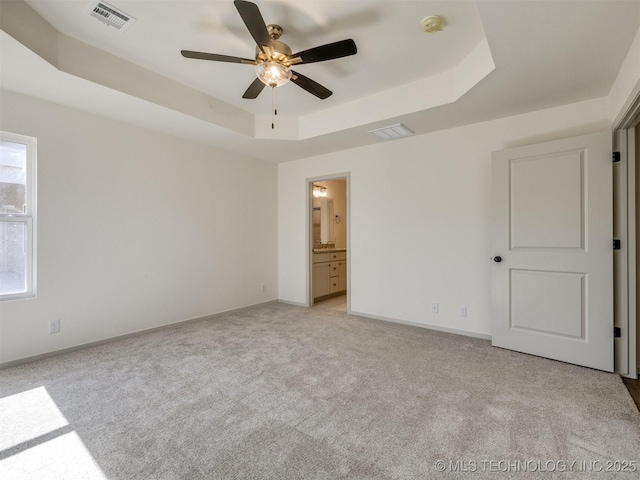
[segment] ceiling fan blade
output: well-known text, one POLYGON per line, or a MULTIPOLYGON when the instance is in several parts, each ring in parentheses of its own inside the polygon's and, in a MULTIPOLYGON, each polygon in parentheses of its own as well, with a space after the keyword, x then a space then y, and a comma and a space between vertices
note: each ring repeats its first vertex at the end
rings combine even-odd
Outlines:
POLYGON ((268 54, 269 52, 265 51, 265 47, 271 48, 271 38, 269 34, 265 23, 257 5, 251 2, 240 0, 235 0, 234 4, 251 35, 262 52, 268 54))
POLYGON ((329 90, 325 87, 307 77, 304 76, 294 71, 292 71, 291 81, 308 92, 323 100, 331 96, 333 92, 329 90))
POLYGON ((309 63, 320 62, 340 58, 356 54, 357 52, 357 48, 355 42, 351 39, 340 41, 320 46, 303 51, 289 56, 293 61, 292 63, 309 63), (298 58, 300 58, 299 62, 294 61, 298 58))
POLYGON ((248 88, 243 95, 242 98, 249 99, 255 99, 262 91, 266 85, 257 77, 248 88))
POLYGON ((249 64, 254 65, 256 64, 255 60, 242 58, 233 56, 221 55, 217 54, 182 50, 181 53, 184 57, 188 58, 214 61, 234 63, 249 64))

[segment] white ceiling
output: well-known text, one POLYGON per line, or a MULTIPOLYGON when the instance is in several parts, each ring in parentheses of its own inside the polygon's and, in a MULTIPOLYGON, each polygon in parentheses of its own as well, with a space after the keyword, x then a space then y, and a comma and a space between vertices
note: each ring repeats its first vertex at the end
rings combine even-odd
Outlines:
MULTIPOLYGON (((257 0, 258 5, 266 23, 280 24, 285 32, 281 39, 296 52, 320 45, 353 37, 358 47, 358 54, 353 57, 295 67, 299 72, 334 90, 334 95, 325 101, 319 100, 293 84, 288 84, 278 92, 279 111, 298 115, 320 110, 372 94, 447 70, 458 63, 484 36, 482 25, 475 3, 471 1, 426 2, 414 1, 363 1, 327 0, 311 2, 289 0, 276 2, 257 0), (420 22, 425 16, 439 14, 451 19, 451 24, 441 33, 428 35, 421 31, 420 22)), ((186 59, 179 54, 182 49, 253 58, 255 54, 255 44, 231 0, 185 1, 142 1, 112 0, 111 4, 137 18, 136 22, 123 34, 100 23, 85 13, 87 2, 30 0, 26 2, 59 31, 253 113, 269 112, 271 101, 268 89, 256 100, 241 99, 242 94, 255 78, 253 66, 186 59)))
MULTIPOLYGON (((358 55, 296 68, 333 91, 334 95, 323 102, 290 83, 278 90, 278 112, 300 123, 314 115, 332 122, 330 113, 362 108, 362 124, 335 128, 332 133, 297 141, 266 140, 212 120, 135 95, 125 89, 110 88, 79 74, 72 75, 57 69, 3 32, 0 51, 3 65, 0 80, 4 88, 163 131, 259 158, 266 147, 275 145, 284 161, 377 142, 366 130, 401 121, 419 133, 606 96, 640 24, 640 1, 399 1, 256 1, 266 22, 280 24, 286 30, 282 38, 295 51, 351 37, 358 45, 358 55), (455 102, 432 108, 408 109, 392 116, 384 115, 389 98, 417 103, 434 91, 416 92, 416 85, 457 68, 481 41, 487 42, 496 68, 455 102), (419 29, 422 17, 435 14, 445 16, 447 25, 442 33, 426 34, 419 29)), ((181 48, 251 58, 255 47, 231 0, 187 1, 109 1, 138 19, 124 34, 101 24, 86 14, 87 1, 27 0, 28 4, 59 32, 205 94, 242 113, 238 116, 257 123, 270 112, 271 95, 267 88, 257 100, 245 100, 240 97, 254 77, 252 66, 185 59, 179 54, 181 48)))

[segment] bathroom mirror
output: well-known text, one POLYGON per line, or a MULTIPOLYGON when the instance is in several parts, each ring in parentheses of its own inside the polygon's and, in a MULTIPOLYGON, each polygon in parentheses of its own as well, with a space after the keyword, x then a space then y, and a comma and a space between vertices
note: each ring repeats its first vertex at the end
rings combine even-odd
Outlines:
POLYGON ((324 244, 335 241, 334 230, 334 224, 333 220, 334 216, 334 204, 333 199, 327 197, 313 198, 313 237, 314 243, 322 243, 324 244))

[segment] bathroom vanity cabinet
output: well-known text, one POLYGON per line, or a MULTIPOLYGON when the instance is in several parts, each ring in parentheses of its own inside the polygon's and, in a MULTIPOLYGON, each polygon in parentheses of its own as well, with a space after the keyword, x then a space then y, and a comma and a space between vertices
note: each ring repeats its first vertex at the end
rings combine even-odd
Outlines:
POLYGON ((327 252, 315 252, 313 255, 313 297, 315 299, 332 294, 346 291, 346 284, 347 271, 346 266, 347 258, 347 254, 346 250, 336 250, 327 252))

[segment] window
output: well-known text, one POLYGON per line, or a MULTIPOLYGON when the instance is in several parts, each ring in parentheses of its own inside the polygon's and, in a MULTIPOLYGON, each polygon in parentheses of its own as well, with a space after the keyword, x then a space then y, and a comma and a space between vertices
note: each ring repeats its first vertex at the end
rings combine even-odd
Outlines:
POLYGON ((0 131, 0 300, 10 300, 33 297, 35 296, 36 197, 36 139, 0 131))

